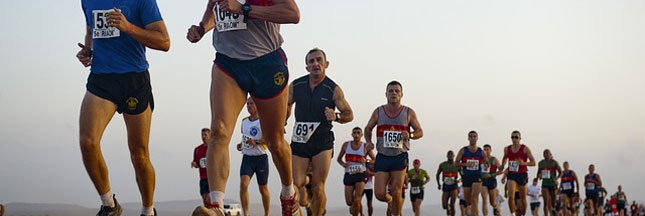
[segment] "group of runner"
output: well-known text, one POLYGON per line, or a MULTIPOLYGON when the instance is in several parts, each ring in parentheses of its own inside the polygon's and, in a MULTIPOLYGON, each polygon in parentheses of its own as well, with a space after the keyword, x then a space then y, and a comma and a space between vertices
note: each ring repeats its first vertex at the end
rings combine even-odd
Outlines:
MULTIPOLYGON (((212 80, 210 92, 211 122, 210 128, 201 129, 202 144, 196 148, 191 166, 200 169, 200 190, 204 203, 194 211, 194 215, 224 215, 223 207, 227 180, 230 172, 229 147, 238 116, 245 104, 250 115, 242 121, 243 140, 236 147, 244 155, 240 173, 240 193, 245 215, 248 215, 248 184, 255 173, 267 216, 270 201, 268 188, 268 151, 278 172, 282 186, 280 197, 283 215, 301 215, 300 206, 308 207, 312 215, 324 215, 326 205, 325 184, 333 154, 334 136, 332 122, 347 123, 353 121, 353 112, 340 87, 325 74, 329 63, 324 51, 314 48, 305 55, 307 75, 294 80, 290 85, 286 56, 281 46, 280 24, 299 23, 300 13, 294 0, 248 0, 243 4, 235 0, 208 0, 199 24, 189 26, 186 38, 192 43, 198 43, 207 32, 214 29, 212 42, 216 52, 211 72, 212 80), (284 138, 286 123, 295 104, 294 122, 290 145, 284 138)), ((155 184, 155 172, 150 160, 148 147, 151 119, 154 104, 145 52, 147 48, 168 51, 170 47, 169 37, 156 0, 112 1, 81 0, 86 23, 85 40, 76 56, 83 66, 91 67, 80 112, 79 139, 83 162, 101 200, 98 216, 121 215, 123 210, 111 190, 107 169, 100 147, 102 135, 115 112, 122 113, 127 127, 128 144, 142 201, 141 215, 157 215, 153 203, 155 184)), ((387 103, 375 109, 365 127, 352 130, 353 140, 344 143, 337 161, 345 170, 345 196, 352 215, 362 215, 361 196, 371 197, 371 189, 379 201, 387 202, 390 215, 401 215, 405 187, 409 181, 414 213, 419 216, 424 186, 429 180, 427 173, 419 168, 420 162, 415 161, 413 169, 408 170, 408 152, 411 142, 424 136, 414 110, 401 104, 403 85, 394 80, 386 85, 387 103), (372 135, 376 126, 376 144, 372 135)), ((513 145, 505 147, 502 163, 490 155, 490 145, 483 150, 477 146, 477 132, 470 131, 469 145, 459 150, 455 161, 453 152, 448 152, 448 160, 440 166, 436 176, 443 175, 442 200, 448 214, 453 216, 458 173, 460 173, 467 210, 476 216, 478 197, 482 190, 498 214, 495 176, 504 175, 502 181, 508 178, 507 189, 509 194, 520 193, 519 203, 509 199, 511 210, 526 210, 527 167, 536 165, 528 147, 519 143, 520 132, 512 132, 513 145)), ((565 206, 569 206, 573 188, 562 184, 577 182, 577 178, 565 163, 563 172, 555 161, 546 158, 539 177, 543 179, 545 202, 555 200, 553 180, 563 177, 559 188, 563 188, 565 206)), ((599 187, 603 184, 591 165, 585 181, 589 206, 597 204, 599 187)))

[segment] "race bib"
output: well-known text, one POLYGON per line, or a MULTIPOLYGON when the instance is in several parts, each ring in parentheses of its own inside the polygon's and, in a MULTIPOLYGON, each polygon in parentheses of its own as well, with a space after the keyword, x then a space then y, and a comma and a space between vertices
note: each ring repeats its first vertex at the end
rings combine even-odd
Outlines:
POLYGON ((467 162, 468 164, 472 164, 465 169, 470 170, 474 171, 478 170, 480 165, 479 166, 479 161, 474 159, 468 159, 467 162))
POLYGON ((518 172, 519 170, 519 161, 509 161, 509 170, 513 172, 518 172))
POLYGON ((120 30, 115 27, 109 27, 107 21, 107 13, 115 11, 112 9, 108 10, 94 10, 92 11, 93 15, 93 29, 92 38, 95 39, 100 39, 118 37, 120 36, 120 30))
POLYGON ((354 164, 356 165, 351 165, 346 168, 346 172, 351 175, 364 172, 365 171, 365 167, 364 166, 359 164, 354 164))
POLYGON ((293 129, 292 142, 303 143, 307 143, 317 128, 320 124, 319 122, 296 122, 293 129))
POLYGON ((486 174, 490 173, 490 165, 486 164, 481 164, 482 173, 486 174))
POLYGON ((402 136, 400 131, 384 131, 383 134, 384 147, 387 148, 401 148, 403 147, 402 136))
POLYGON ((542 170, 541 175, 542 175, 542 179, 549 179, 551 178, 550 171, 548 170, 542 170))
POLYGON ((420 187, 412 187, 410 191, 412 195, 413 194, 419 194, 421 191, 420 187))
POLYGON ((562 185, 563 190, 571 190, 572 188, 572 183, 570 182, 563 182, 562 185))
POLYGON ((246 150, 253 148, 254 146, 248 142, 252 139, 251 138, 245 135, 243 135, 242 138, 242 148, 244 149, 248 149, 246 150))
POLYGON ((201 158, 199 162, 200 167, 202 168, 206 168, 207 166, 206 158, 204 157, 205 158, 201 158))
POLYGON ((455 177, 444 177, 444 184, 448 185, 452 185, 455 184, 455 179, 456 181, 455 177))
POLYGON ((215 18, 216 28, 218 32, 222 32, 236 30, 240 30, 247 29, 247 25, 244 22, 244 15, 236 14, 229 12, 225 12, 220 10, 219 2, 213 9, 214 14, 215 18))
POLYGON ((589 190, 595 190, 595 183, 589 182, 590 183, 586 183, 586 189, 589 190))

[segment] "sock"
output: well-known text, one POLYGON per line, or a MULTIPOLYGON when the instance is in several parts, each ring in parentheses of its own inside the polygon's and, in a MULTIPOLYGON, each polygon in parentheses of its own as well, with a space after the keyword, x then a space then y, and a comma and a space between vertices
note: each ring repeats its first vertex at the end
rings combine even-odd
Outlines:
POLYGON ((154 213, 153 206, 147 207, 143 206, 141 211, 141 215, 152 216, 154 216, 154 213))
POLYGON ((101 203, 102 201, 102 206, 113 207, 115 207, 115 203, 113 197, 113 193, 110 191, 107 192, 107 193, 100 195, 101 203))
POLYGON ((221 208, 222 206, 223 208, 224 203, 223 201, 225 196, 224 192, 216 191, 211 191, 209 194, 211 201, 211 203, 219 204, 221 208))
POLYGON ((294 195, 295 191, 293 184, 286 186, 284 185, 282 186, 281 197, 291 198, 294 195))

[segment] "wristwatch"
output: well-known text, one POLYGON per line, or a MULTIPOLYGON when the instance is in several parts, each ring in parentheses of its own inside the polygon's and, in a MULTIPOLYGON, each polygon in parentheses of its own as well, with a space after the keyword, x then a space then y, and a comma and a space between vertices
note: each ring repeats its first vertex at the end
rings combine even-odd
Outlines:
POLYGON ((242 7, 242 11, 244 16, 243 21, 245 23, 247 23, 248 17, 251 10, 251 6, 247 1, 242 7))

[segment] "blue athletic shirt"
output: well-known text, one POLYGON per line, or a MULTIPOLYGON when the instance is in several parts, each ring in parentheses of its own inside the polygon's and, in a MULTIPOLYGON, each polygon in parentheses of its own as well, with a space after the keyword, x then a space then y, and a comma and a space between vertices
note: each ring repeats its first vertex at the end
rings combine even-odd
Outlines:
POLYGON ((464 152, 461 163, 465 163, 472 162, 475 164, 473 166, 469 166, 463 167, 463 173, 466 174, 481 175, 481 165, 483 160, 483 156, 482 149, 478 147, 476 152, 475 153, 471 153, 468 148, 468 146, 467 146, 463 148, 464 152))
MULTIPOLYGON (((157 5, 156 0, 81 0, 82 7, 86 19, 86 23, 91 29, 90 33, 93 37, 93 54, 92 63, 90 71, 97 74, 111 74, 109 73, 121 74, 131 72, 142 72, 148 70, 148 63, 145 56, 145 46, 126 34, 120 31, 120 36, 116 36, 107 38, 95 38, 95 25, 102 26, 107 24, 102 18, 106 14, 100 10, 109 10, 115 7, 121 11, 129 22, 141 28, 151 23, 162 20, 160 12, 157 5)), ((108 33, 111 29, 105 29, 108 33)))

